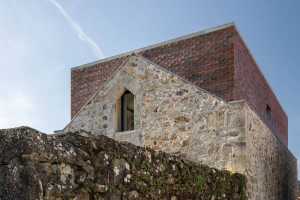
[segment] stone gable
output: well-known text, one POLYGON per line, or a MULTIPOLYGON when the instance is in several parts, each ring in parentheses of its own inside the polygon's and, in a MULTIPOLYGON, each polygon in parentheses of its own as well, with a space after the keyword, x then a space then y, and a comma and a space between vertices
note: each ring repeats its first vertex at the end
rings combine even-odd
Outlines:
MULTIPOLYGON (((191 160, 208 163, 215 167, 222 168, 236 168, 227 166, 228 155, 224 155, 226 147, 225 143, 232 134, 228 132, 237 132, 236 127, 228 129, 227 123, 225 118, 230 106, 226 102, 215 96, 182 79, 174 74, 141 57, 132 56, 118 71, 111 80, 102 85, 103 86, 71 122, 64 131, 69 131, 81 129, 91 131, 95 134, 102 134, 123 141, 127 141, 140 146, 147 146, 157 150, 161 150, 170 153, 176 153, 184 155, 191 160), (119 132, 116 129, 116 112, 115 108, 116 102, 126 89, 130 91, 135 95, 135 131, 119 132)), ((238 138, 236 134, 231 138, 238 138)), ((242 131, 238 131, 239 136, 242 131)))
POLYGON ((294 199, 295 193, 295 185, 297 174, 296 160, 279 138, 277 138, 261 119, 245 101, 234 101, 229 103, 185 80, 175 74, 140 56, 129 56, 112 76, 110 80, 106 81, 102 86, 73 119, 64 131, 76 131, 82 129, 97 135, 105 135, 119 141, 126 141, 139 146, 144 146, 169 153, 175 154, 192 161, 205 164, 220 169, 224 169, 245 174, 248 179, 247 188, 249 199, 267 199, 271 200, 294 199), (119 132, 116 127, 116 103, 125 90, 129 90, 135 97, 134 108, 134 130, 119 132))
POLYGON ((281 106, 268 83, 260 70, 234 24, 229 24, 202 31, 158 44, 147 47, 78 67, 72 69, 71 74, 71 106, 72 118, 81 108, 95 93, 102 85, 105 81, 110 79, 112 74, 123 64, 132 53, 140 55, 200 87, 220 97, 226 101, 246 100, 251 107, 269 127, 287 146, 288 142, 288 121, 287 116, 281 106), (270 119, 265 113, 268 106, 271 110, 272 114, 270 119))

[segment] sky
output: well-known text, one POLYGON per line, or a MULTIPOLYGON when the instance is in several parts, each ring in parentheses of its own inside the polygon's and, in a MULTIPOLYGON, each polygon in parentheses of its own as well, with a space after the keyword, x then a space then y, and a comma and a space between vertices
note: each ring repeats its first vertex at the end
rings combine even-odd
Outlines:
POLYGON ((70 68, 131 50, 201 30, 230 22, 234 22, 289 117, 289 149, 300 159, 300 54, 300 0, 274 0, 270 1, 262 0, 223 0, 129 0, 83 0, 0 0, 0 128, 6 128, 24 125, 33 127, 41 131, 50 133, 63 128, 70 120, 70 68))

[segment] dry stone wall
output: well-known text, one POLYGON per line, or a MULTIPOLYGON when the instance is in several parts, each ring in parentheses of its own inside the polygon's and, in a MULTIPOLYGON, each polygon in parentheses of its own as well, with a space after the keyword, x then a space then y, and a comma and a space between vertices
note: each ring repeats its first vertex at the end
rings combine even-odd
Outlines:
POLYGON ((166 153, 154 151, 146 148, 138 147, 128 143, 119 143, 105 136, 96 136, 83 131, 58 135, 47 135, 26 127, 21 128, 0 130, 0 200, 7 200, 133 200, 194 200, 198 199, 207 200, 217 199, 222 200, 246 200, 245 181, 245 176, 227 171, 221 171, 207 166, 194 163, 166 153))

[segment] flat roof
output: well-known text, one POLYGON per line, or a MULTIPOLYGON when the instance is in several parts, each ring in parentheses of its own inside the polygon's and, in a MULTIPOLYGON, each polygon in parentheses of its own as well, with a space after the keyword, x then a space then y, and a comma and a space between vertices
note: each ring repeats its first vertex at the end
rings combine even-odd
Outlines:
POLYGON ((82 69, 90 67, 100 63, 106 62, 114 59, 119 58, 130 55, 136 53, 137 53, 154 48, 169 44, 177 42, 183 40, 199 36, 207 34, 230 27, 234 26, 235 28, 235 24, 232 22, 230 23, 229 23, 211 28, 205 29, 201 31, 196 32, 182 36, 172 39, 163 42, 157 43, 152 45, 137 49, 133 50, 123 53, 105 58, 89 63, 74 67, 71 68, 71 70, 82 69))

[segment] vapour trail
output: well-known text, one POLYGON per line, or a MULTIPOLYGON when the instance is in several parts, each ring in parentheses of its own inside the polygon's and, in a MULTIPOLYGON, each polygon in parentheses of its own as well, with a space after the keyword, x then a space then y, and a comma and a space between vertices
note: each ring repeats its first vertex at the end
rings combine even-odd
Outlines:
POLYGON ((86 42, 87 45, 91 47, 98 58, 103 58, 104 56, 102 49, 98 46, 96 42, 84 32, 78 23, 72 19, 72 18, 68 13, 63 7, 61 4, 60 4, 55 0, 47 0, 56 7, 63 16, 68 23, 69 23, 72 28, 77 34, 79 39, 85 42, 86 42))

